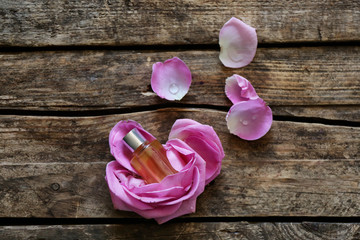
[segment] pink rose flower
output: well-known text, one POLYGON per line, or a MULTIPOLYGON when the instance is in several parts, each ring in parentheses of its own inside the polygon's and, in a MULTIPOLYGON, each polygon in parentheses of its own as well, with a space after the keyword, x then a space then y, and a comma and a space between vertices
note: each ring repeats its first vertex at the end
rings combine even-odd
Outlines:
POLYGON ((159 183, 145 184, 144 180, 138 177, 135 171, 130 164, 132 153, 125 145, 122 139, 132 128, 137 128, 144 137, 151 141, 155 138, 134 121, 121 121, 110 131, 109 141, 111 152, 116 160, 108 163, 106 170, 106 178, 109 188, 112 201, 115 208, 120 210, 133 211, 146 218, 153 218, 160 224, 182 215, 195 212, 196 206, 196 199, 204 190, 205 185, 215 178, 220 173, 221 161, 224 156, 223 148, 219 139, 212 127, 187 119, 182 119, 176 121, 170 133, 170 139, 164 146, 169 160, 173 167, 178 173, 167 176, 159 183))

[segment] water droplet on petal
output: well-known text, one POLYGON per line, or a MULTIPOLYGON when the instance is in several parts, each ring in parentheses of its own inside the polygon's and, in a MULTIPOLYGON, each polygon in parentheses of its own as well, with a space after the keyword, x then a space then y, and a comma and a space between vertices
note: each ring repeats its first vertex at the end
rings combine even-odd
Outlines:
POLYGON ((258 117, 255 115, 251 118, 254 120, 258 117))
POLYGON ((248 121, 244 120, 242 123, 244 124, 242 125, 246 125, 244 126, 248 125, 248 121))
POLYGON ((179 88, 177 84, 173 83, 169 86, 169 91, 170 93, 175 95, 176 94, 179 92, 179 88))

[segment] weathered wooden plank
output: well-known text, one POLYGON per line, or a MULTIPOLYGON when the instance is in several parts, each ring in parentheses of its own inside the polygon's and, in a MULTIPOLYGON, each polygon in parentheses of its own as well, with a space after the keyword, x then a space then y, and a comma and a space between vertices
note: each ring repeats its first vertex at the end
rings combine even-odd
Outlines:
POLYGON ((29 0, 25 1, 14 0, 10 1, 1 1, 0 8, 0 45, 7 46, 102 45, 131 45, 138 44, 142 45, 195 44, 216 44, 218 40, 218 33, 223 24, 234 15, 257 29, 260 43, 319 41, 358 41, 360 37, 360 31, 359 24, 360 20, 359 1, 354 0, 348 1, 323 0, 315 1, 308 0, 300 2, 296 1, 237 1, 232 0, 220 1, 168 1, 152 0, 130 1, 51 1, 29 0))
POLYGON ((262 223, 234 222, 227 223, 221 222, 202 222, 200 223, 168 223, 160 226, 155 223, 133 224, 99 225, 66 225, 44 226, 10 226, 0 227, 0 232, 3 240, 30 239, 110 239, 132 239, 136 240, 143 239, 190 239, 202 239, 206 240, 215 239, 247 239, 251 240, 260 239, 277 240, 300 239, 326 240, 333 239, 359 239, 360 235, 360 223, 317 223, 313 222, 295 223, 270 223, 266 222, 262 223))
POLYGON ((0 165, 0 217, 135 217, 135 214, 113 210, 107 187, 104 179, 106 163, 114 159, 110 156, 107 140, 110 129, 120 119, 133 119, 139 122, 162 142, 166 140, 170 127, 177 118, 191 118, 205 124, 212 125, 222 141, 226 156, 223 162, 222 173, 205 191, 200 197, 197 206, 197 212, 189 217, 254 216, 360 216, 359 187, 360 161, 359 153, 360 145, 360 128, 322 125, 305 123, 279 122, 275 121, 270 132, 260 140, 248 142, 229 134, 224 119, 226 113, 212 110, 168 110, 96 117, 73 118, 2 116, 0 122, 0 155, 2 161, 0 165))
MULTIPOLYGON (((224 160, 222 174, 213 183, 208 186, 198 200, 196 213, 185 216, 186 218, 199 217, 247 217, 270 216, 295 216, 302 217, 307 216, 360 217, 359 188, 360 160, 334 160, 330 161, 316 160, 282 161, 254 161, 228 158, 224 160)), ((106 183, 104 179, 106 163, 66 163, 57 162, 53 163, 23 164, 1 164, 0 190, 0 217, 83 218, 134 218, 139 216, 134 213, 114 210, 106 183)))
POLYGON ((244 141, 229 133, 225 120, 226 112, 203 109, 162 109, 164 110, 94 117, 42 117, 20 116, 0 116, 0 159, 9 163, 37 163, 60 162, 88 162, 109 161, 112 157, 109 152, 108 141, 108 136, 111 129, 119 120, 132 119, 139 122, 146 129, 164 143, 166 140, 172 125, 178 118, 190 118, 205 124, 213 126, 221 140, 228 157, 236 159, 267 160, 282 160, 355 159, 359 158, 360 129, 355 127, 328 126, 319 124, 284 122, 274 121, 271 131, 258 141, 244 141))
POLYGON ((360 121, 360 80, 359 76, 360 66, 360 47, 307 47, 305 48, 260 48, 253 62, 247 67, 240 69, 230 69, 223 67, 219 60, 217 51, 140 52, 106 51, 45 52, 6 53, 0 54, 0 71, 2 75, 0 79, 0 108, 5 109, 61 110, 79 110, 116 109, 165 104, 172 104, 159 98, 151 89, 150 82, 153 63, 177 56, 184 60, 192 70, 193 82, 188 93, 180 102, 186 104, 196 104, 222 106, 231 106, 231 102, 227 99, 224 93, 224 86, 226 78, 236 73, 242 75, 251 81, 260 96, 276 110, 275 114, 325 118, 355 121, 360 121), (323 108, 324 105, 331 105, 330 109, 323 108))

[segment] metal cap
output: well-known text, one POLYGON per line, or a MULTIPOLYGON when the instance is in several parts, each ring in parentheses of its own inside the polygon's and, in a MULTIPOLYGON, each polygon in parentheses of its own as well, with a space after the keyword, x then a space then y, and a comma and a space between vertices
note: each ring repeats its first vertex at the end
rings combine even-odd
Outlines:
POLYGON ((125 135, 123 139, 127 146, 133 151, 135 150, 141 145, 145 142, 146 142, 146 140, 140 132, 135 128, 133 129, 125 135))

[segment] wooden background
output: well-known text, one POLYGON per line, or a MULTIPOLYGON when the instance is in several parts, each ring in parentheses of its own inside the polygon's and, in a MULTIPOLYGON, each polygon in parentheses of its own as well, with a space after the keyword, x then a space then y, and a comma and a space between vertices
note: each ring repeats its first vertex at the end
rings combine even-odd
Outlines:
POLYGON ((0 6, 0 239, 360 239, 360 24, 360 2, 356 0, 250 1, 193 1, 127 0, 123 1, 27 0, 1 0, 0 6), (214 127, 222 142, 225 152, 221 174, 208 186, 198 200, 196 213, 178 218, 159 226, 152 220, 146 220, 133 213, 114 210, 104 177, 106 164, 113 159, 109 151, 108 138, 109 130, 121 119, 134 119, 164 143, 175 119, 189 118, 214 127), (272 108, 275 120, 269 134, 257 141, 244 141, 229 133, 226 126, 225 117, 231 103, 224 94, 225 78, 236 73, 250 80, 258 93, 272 108), (252 64, 240 69, 225 68, 219 61, 218 33, 223 24, 233 16, 237 17, 257 29, 259 46, 252 64), (150 81, 152 64, 177 56, 187 63, 192 73, 193 81, 188 93, 180 102, 171 102, 161 99, 151 91, 150 81))

